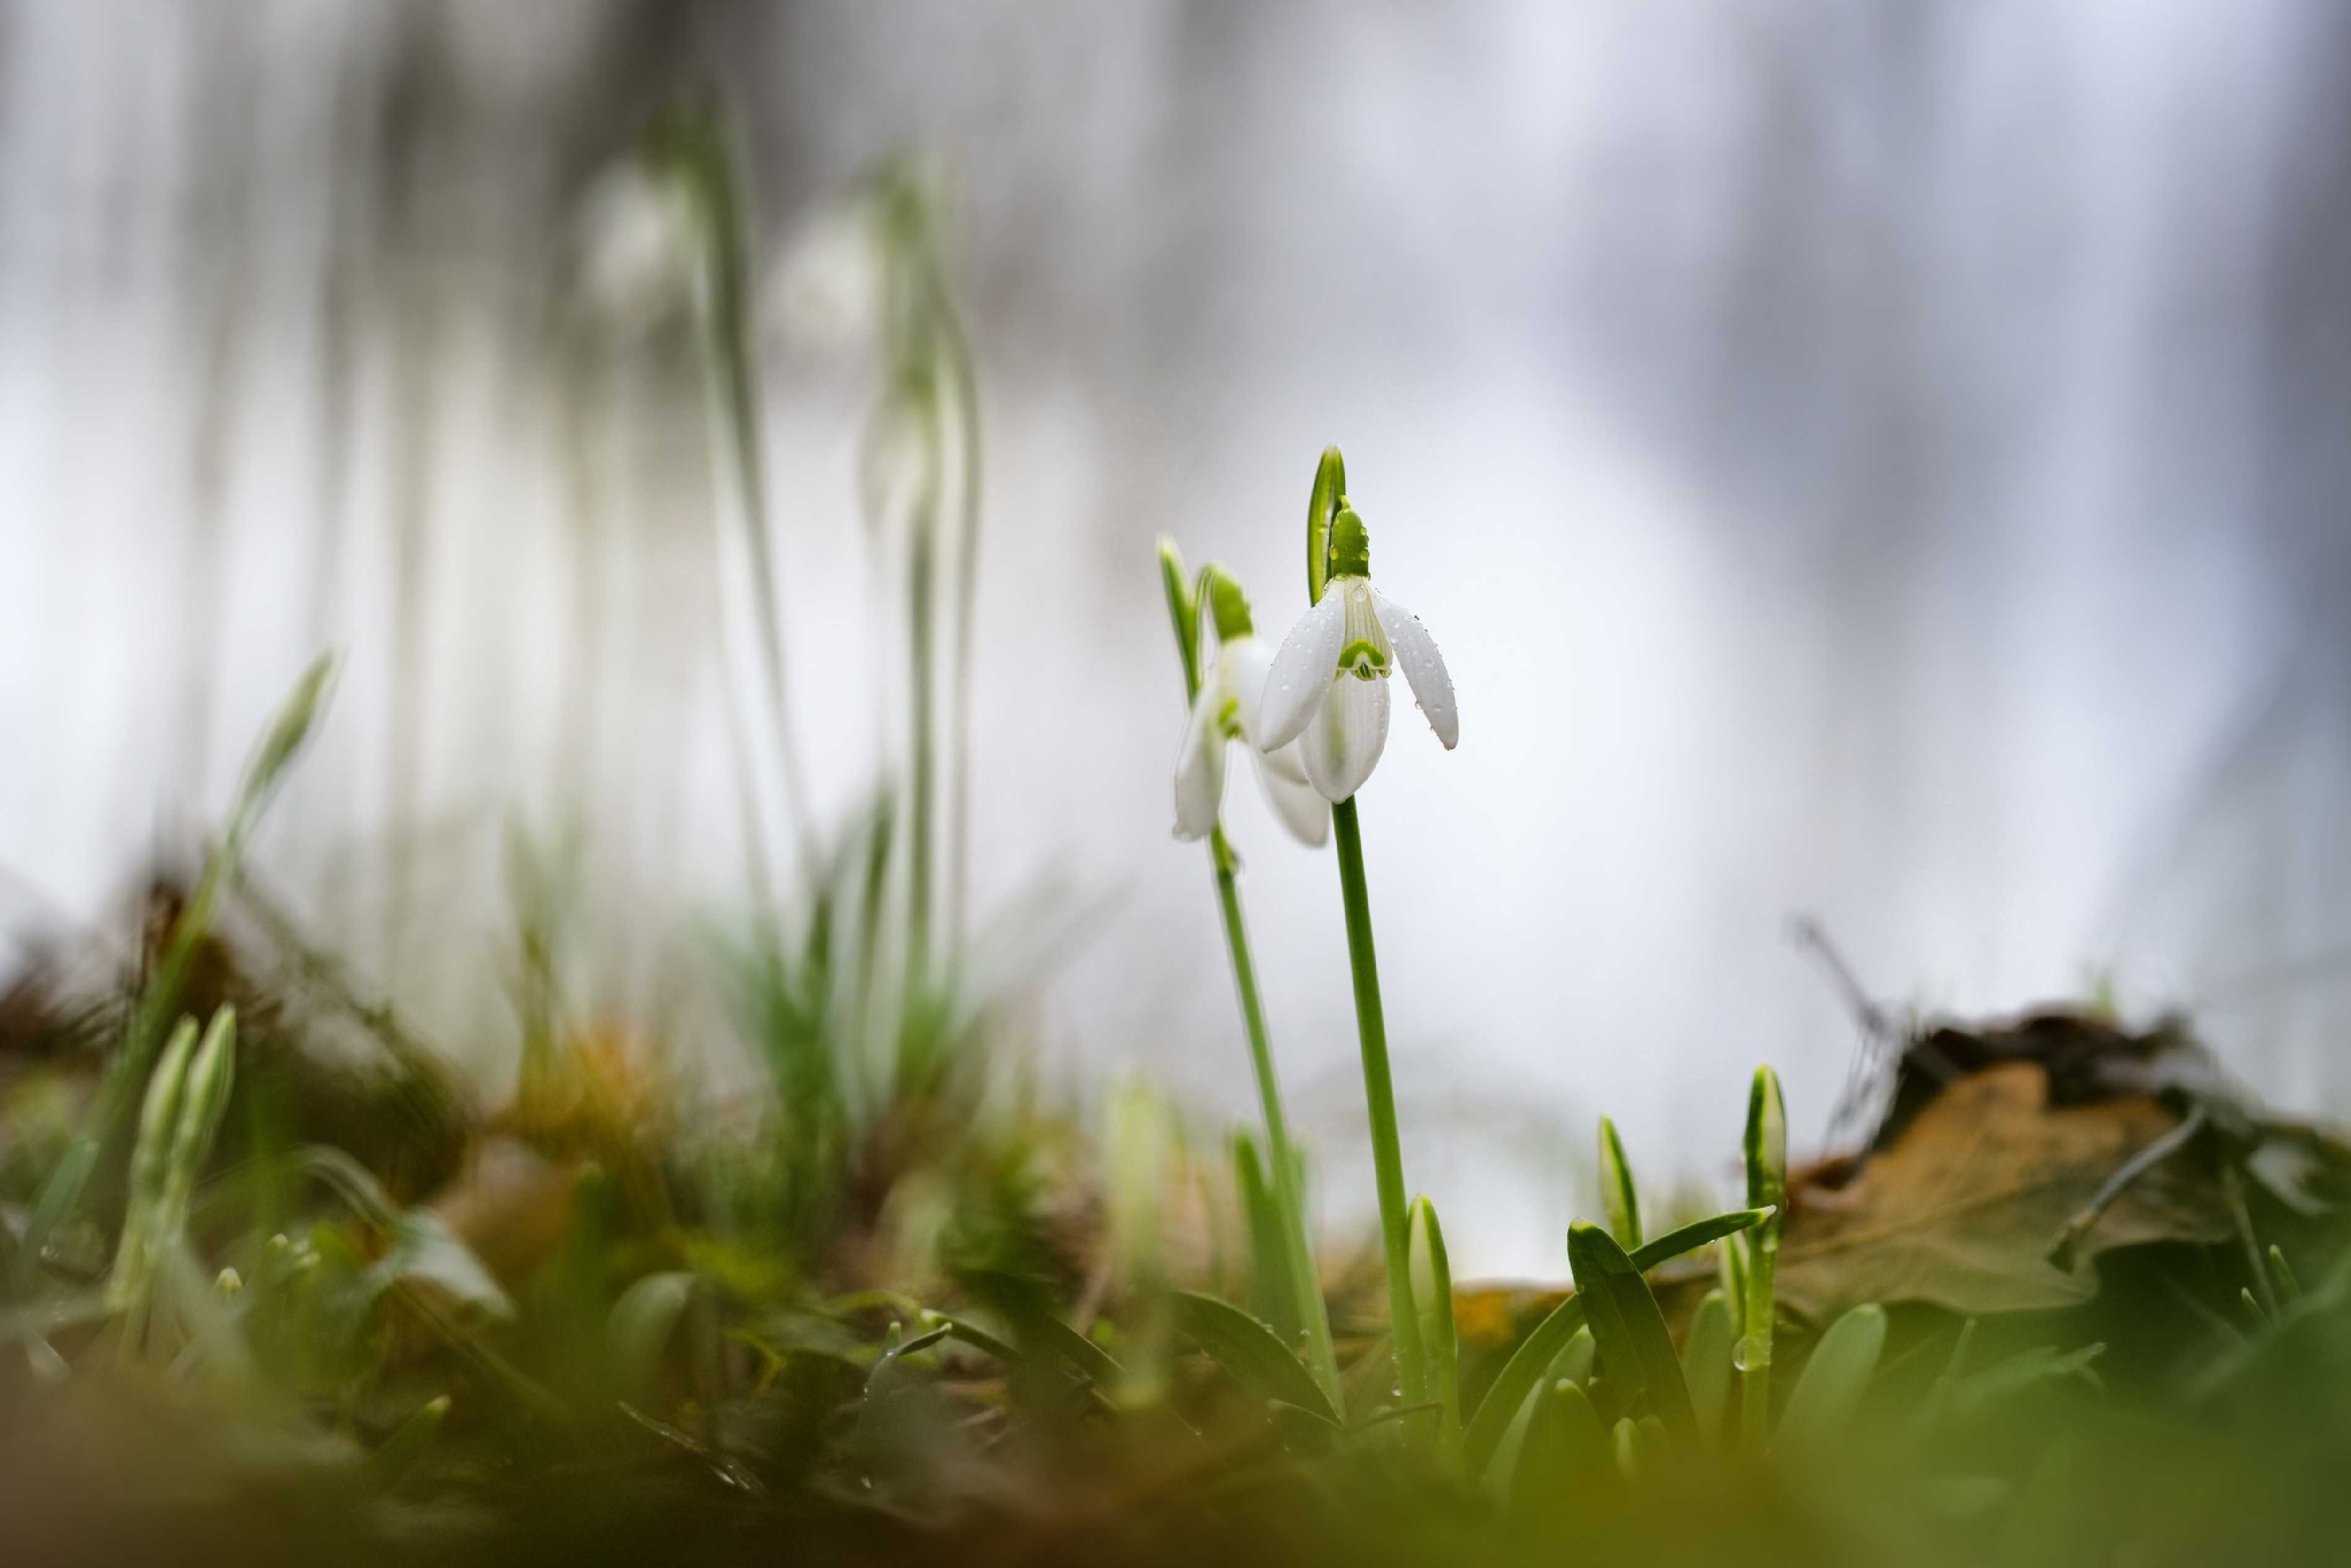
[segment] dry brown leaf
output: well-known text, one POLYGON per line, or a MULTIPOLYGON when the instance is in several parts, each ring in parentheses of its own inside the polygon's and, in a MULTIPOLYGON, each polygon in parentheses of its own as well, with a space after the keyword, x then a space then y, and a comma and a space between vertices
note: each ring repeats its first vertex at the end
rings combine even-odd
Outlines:
POLYGON ((1819 1322, 1861 1302, 1921 1301, 1975 1314, 2078 1305, 2095 1294, 2095 1255, 2117 1247, 2155 1242, 2215 1243, 2233 1234, 2231 1211, 2207 1165, 2192 1147, 2157 1166, 2122 1192, 2085 1238, 2072 1273, 2050 1263, 2047 1250, 2064 1225, 2131 1155, 2179 1125, 2176 1113, 2149 1094, 2052 1106, 2047 1071, 2035 1061, 2010 1061, 1969 1074, 1945 1086, 1886 1147, 1793 1183, 1777 1291, 1790 1310, 1819 1322))

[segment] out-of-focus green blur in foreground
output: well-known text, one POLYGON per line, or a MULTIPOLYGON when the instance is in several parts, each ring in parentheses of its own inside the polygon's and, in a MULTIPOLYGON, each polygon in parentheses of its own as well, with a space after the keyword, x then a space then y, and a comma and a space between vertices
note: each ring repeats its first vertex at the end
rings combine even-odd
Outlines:
POLYGON ((643 1040, 575 1018, 564 1004, 550 883, 519 854, 513 971, 527 1055, 512 1103, 475 1107, 402 1027, 398 999, 363 997, 244 873, 236 849, 317 716, 325 668, 296 691, 192 897, 168 897, 123 981, 78 987, 63 965, 26 974, 8 995, 5 1159, 0 1166, 0 1528, 7 1562, 1065 1562, 2223 1563, 2341 1561, 2351 1439, 2351 1260, 2334 1214, 2344 1165, 2333 1141, 2226 1099, 2176 1025, 2134 1035, 2093 1010, 1905 1038, 1871 1145, 1852 1159, 1786 1172, 1775 1080, 1758 1075, 1748 1141, 1750 1209, 1687 1224, 1637 1190, 1638 1156, 1603 1127, 1606 1227, 1580 1225, 1562 1254, 1583 1291, 1445 1287, 1434 1210, 1415 1207, 1412 1276, 1443 1408, 1394 1408, 1378 1249, 1325 1260, 1343 1415, 1308 1369, 1255 1142, 1195 1138, 1155 1095, 1127 1092, 1096 1140, 1014 1076, 1018 980, 910 982, 856 915, 880 827, 850 834, 800 919, 724 939, 713 960, 767 1082, 717 1119, 643 1040), (1740 1409, 1759 1376, 1754 1304, 1774 1317, 1767 1408, 1740 1409), (328 1061, 313 1047, 334 1029, 367 1042, 328 1061))

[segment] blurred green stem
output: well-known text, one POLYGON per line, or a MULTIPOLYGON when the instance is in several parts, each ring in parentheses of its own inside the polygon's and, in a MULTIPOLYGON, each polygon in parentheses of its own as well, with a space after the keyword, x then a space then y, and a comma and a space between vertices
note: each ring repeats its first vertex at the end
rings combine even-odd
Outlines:
POLYGON ((1409 1276, 1409 1215, 1356 807, 1353 796, 1332 809, 1380 1216, 1400 1403, 1409 1408, 1429 1399, 1429 1378, 1409 1276))
POLYGON ((967 914, 973 718, 971 698, 977 591, 982 452, 977 381, 967 341, 934 256, 931 269, 936 326, 953 401, 960 465, 957 497, 960 521, 954 657, 954 697, 955 747, 952 759, 948 934, 951 957, 959 956, 967 914))
POLYGON ((1281 1212, 1283 1240, 1298 1316, 1307 1337, 1311 1368, 1337 1410, 1344 1411, 1327 1312, 1308 1239, 1297 1159, 1293 1154, 1237 885, 1237 860, 1219 825, 1210 834, 1210 853, 1235 982, 1249 1040, 1266 1129, 1272 1189, 1281 1212))
POLYGON ((780 612, 773 575, 771 524, 767 503, 758 419, 758 399, 751 356, 746 254, 739 189, 730 149, 718 125, 705 120, 687 128, 683 150, 700 188, 711 230, 706 298, 696 315, 703 330, 721 497, 732 487, 744 553, 763 693, 774 735, 786 810, 789 816, 803 875, 814 875, 819 858, 790 711, 780 612))
POLYGON ((935 382, 920 389, 924 437, 923 470, 909 535, 908 607, 912 688, 910 718, 912 770, 909 831, 908 969, 918 981, 925 975, 930 947, 935 785, 935 635, 939 507, 944 455, 938 389, 935 382))

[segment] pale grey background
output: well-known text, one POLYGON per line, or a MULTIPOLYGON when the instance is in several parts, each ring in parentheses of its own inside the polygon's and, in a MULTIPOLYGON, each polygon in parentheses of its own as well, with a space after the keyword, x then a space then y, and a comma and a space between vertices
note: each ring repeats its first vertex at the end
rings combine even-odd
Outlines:
MULTIPOLYGON (((736 896, 697 411, 674 361, 622 356, 593 384, 549 354, 549 289, 580 187, 670 87, 715 75, 746 123, 764 241, 883 153, 927 150, 948 169, 991 444, 980 663, 977 906, 999 908, 1041 874, 1108 909, 1040 1011, 1050 1061, 1159 1075, 1212 1119, 1250 1103, 1200 855, 1168 841, 1167 771, 1179 718, 1150 544, 1162 529, 1235 567, 1276 622, 1299 606, 1297 519, 1320 445, 1343 443, 1384 585, 1431 625, 1461 692, 1462 747, 1444 756, 1406 709, 1363 806, 1416 1183, 1438 1196, 1468 1270, 1552 1271, 1573 1183, 1560 1149, 1611 1108, 1647 1171, 1719 1178, 1755 1061, 1782 1064, 1801 1139, 1822 1130, 1854 1040, 1839 1006, 1781 935, 1792 911, 1818 913, 1888 999, 1970 1010, 2078 993, 2106 974, 2134 1008, 2184 1002, 2247 1078, 2299 1107, 2340 1105, 2351 943, 2351 11, 2332 4, 732 5, 10 0, 0 11, 0 914, 20 927, 95 915, 224 800, 250 733, 314 645, 350 659, 332 723, 263 844, 262 862, 384 982, 430 987, 435 1035, 495 1080, 513 1049, 493 969, 498 822, 586 812, 594 1003, 648 1010, 704 915, 736 896)), ((829 813, 845 813, 873 773, 878 634, 849 476, 863 380, 771 345, 768 407, 797 697, 829 813)), ((1357 1110, 1334 873, 1235 792, 1275 1032, 1346 1197, 1357 1110)))

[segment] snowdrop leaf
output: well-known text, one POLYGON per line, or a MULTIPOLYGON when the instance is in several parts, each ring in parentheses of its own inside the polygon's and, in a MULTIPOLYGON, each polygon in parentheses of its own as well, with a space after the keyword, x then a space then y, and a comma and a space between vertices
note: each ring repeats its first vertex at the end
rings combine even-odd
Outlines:
POLYGON ((1792 1455, 1819 1454, 1855 1416, 1876 1368, 1886 1334, 1886 1315, 1881 1307, 1869 1303, 1841 1314, 1819 1341, 1791 1391, 1782 1415, 1777 1441, 1782 1451, 1792 1455))
MULTIPOLYGON (((1473 1473, 1484 1467, 1531 1391, 1584 1324, 1584 1303, 1579 1295, 1570 1295, 1527 1335, 1490 1385, 1465 1430, 1465 1450, 1473 1473)), ((1767 1216, 1768 1210, 1745 1209, 1725 1212, 1678 1228, 1640 1248, 1630 1260, 1642 1271, 1653 1269, 1686 1253, 1752 1227, 1767 1216)))
POLYGON ((1228 1371, 1242 1387, 1259 1397, 1295 1406, 1328 1422, 1338 1420, 1329 1399, 1301 1360, 1270 1328, 1245 1312, 1213 1297, 1188 1291, 1176 1291, 1171 1297, 1176 1331, 1190 1339, 1228 1371))
POLYGON ((1665 1321, 1638 1266, 1604 1229, 1584 1221, 1571 1227, 1568 1243, 1570 1263, 1599 1353, 1612 1383, 1625 1392, 1624 1404, 1658 1416, 1677 1442, 1695 1443, 1698 1433, 1690 1397, 1665 1321))

